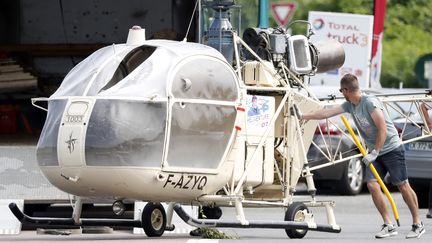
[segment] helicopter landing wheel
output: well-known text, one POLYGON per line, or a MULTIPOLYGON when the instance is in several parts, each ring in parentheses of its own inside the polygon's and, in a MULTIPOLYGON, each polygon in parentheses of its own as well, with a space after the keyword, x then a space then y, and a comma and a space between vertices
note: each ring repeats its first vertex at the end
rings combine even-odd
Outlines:
POLYGON ((166 214, 164 208, 161 203, 156 203, 151 202, 147 203, 143 210, 141 220, 143 229, 147 236, 152 237, 159 237, 164 233, 166 226, 167 219, 166 218, 166 214))
MULTIPOLYGON (((309 212, 309 211, 306 205, 301 202, 294 202, 293 204, 289 206, 285 214, 285 221, 304 222, 305 220, 305 213, 309 212)), ((287 234, 289 238, 295 238, 299 239, 304 237, 306 234, 308 230, 306 229, 285 229, 286 233, 287 234)))

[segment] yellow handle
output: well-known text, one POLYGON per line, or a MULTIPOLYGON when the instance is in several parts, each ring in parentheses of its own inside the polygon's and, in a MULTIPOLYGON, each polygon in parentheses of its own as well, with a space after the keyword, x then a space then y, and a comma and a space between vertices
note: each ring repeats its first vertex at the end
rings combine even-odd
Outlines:
MULTIPOLYGON (((380 177, 375 168, 372 162, 369 166, 369 168, 372 172, 375 177, 378 181, 379 184, 386 195, 391 205, 395 219, 398 225, 399 226, 400 226, 399 219, 399 215, 394 201, 390 193, 380 177)), ((358 148, 363 156, 366 156, 366 152, 348 122, 347 118, 343 115, 341 117, 343 122, 354 140, 358 148)))

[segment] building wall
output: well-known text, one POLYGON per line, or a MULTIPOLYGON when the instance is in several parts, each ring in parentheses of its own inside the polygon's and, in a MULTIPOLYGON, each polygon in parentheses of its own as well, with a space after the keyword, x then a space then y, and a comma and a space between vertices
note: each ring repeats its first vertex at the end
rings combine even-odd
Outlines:
POLYGON ((129 28, 136 24, 146 29, 147 36, 151 36, 156 32, 165 29, 171 29, 173 24, 171 10, 172 12, 172 0, 167 0, 159 1, 156 5, 154 1, 132 0, 46 0, 42 1, 38 0, 21 0, 20 13, 20 23, 21 43, 120 43, 125 42, 129 28))
MULTIPOLYGON (((0 58, 3 56, 10 57, 22 64, 25 68, 31 70, 38 78, 39 88, 46 90, 45 94, 50 94, 60 83, 70 69, 96 49, 106 45, 122 43, 126 42, 128 31, 134 24, 146 29, 146 38, 169 39, 180 40, 184 38, 195 3, 194 0, 62 0, 0 0, 0 58)), ((195 28, 193 24, 189 36, 189 40, 194 41, 195 28)))

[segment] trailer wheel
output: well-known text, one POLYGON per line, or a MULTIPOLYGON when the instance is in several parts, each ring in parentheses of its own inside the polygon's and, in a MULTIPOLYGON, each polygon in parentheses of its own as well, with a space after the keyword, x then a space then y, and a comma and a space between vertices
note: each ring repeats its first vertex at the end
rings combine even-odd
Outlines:
MULTIPOLYGON (((306 205, 300 202, 295 202, 289 206, 285 214, 285 221, 303 222, 305 219, 305 212, 309 212, 309 211, 306 205)), ((308 230, 304 229, 285 229, 286 233, 287 234, 289 238, 295 238, 299 239, 304 237, 306 234, 308 230)))
POLYGON ((166 226, 166 220, 167 222, 165 210, 161 204, 162 203, 156 203, 151 202, 147 203, 143 210, 142 216, 141 219, 143 229, 147 236, 152 237, 159 237, 164 233, 166 226))

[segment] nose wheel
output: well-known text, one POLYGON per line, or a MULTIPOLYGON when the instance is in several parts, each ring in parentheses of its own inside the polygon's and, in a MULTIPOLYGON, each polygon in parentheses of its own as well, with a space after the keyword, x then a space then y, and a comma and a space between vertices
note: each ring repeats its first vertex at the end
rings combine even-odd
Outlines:
MULTIPOLYGON (((306 221, 306 215, 309 211, 306 205, 300 202, 295 202, 289 206, 285 214, 285 221, 304 222, 306 221)), ((286 233, 287 234, 289 238, 295 238, 299 239, 304 237, 308 231, 307 229, 285 229, 286 233)))
POLYGON ((147 236, 152 237, 159 237, 164 233, 166 226, 166 222, 167 222, 165 210, 161 203, 156 203, 150 202, 148 203, 147 203, 143 210, 141 220, 143 229, 147 236))

